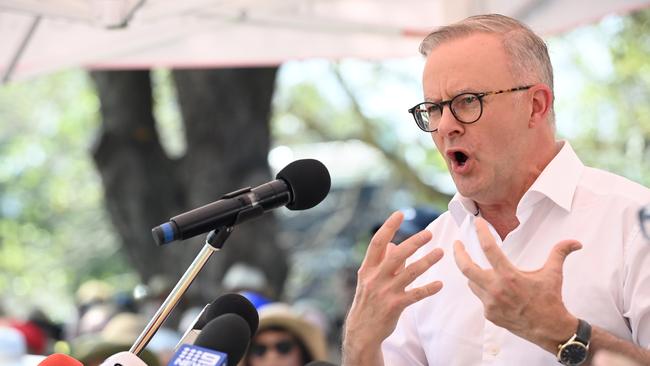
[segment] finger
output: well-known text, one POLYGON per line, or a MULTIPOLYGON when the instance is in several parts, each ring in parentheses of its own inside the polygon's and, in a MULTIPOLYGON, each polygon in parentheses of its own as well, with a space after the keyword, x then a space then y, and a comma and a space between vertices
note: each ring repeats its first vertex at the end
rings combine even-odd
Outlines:
MULTIPOLYGON (((389 242, 386 247, 384 258, 394 258, 395 256, 394 251, 398 248, 397 244, 393 243, 394 242, 389 242)), ((396 269, 395 273, 396 273, 404 269, 404 264, 402 261, 402 266, 396 269)))
POLYGON ((431 240, 432 234, 428 230, 424 230, 410 237, 394 249, 391 252, 390 256, 386 255, 382 267, 381 272, 392 275, 402 268, 403 268, 406 260, 408 258, 412 255, 420 248, 431 240))
POLYGON ((476 296, 482 301, 486 293, 479 285, 474 282, 470 280, 469 282, 468 280, 468 286, 472 292, 476 296))
POLYGON ((582 248, 582 244, 575 240, 563 240, 555 245, 550 254, 544 266, 545 269, 553 271, 561 274, 563 265, 566 258, 569 254, 573 252, 582 248))
POLYGON ((458 268, 463 274, 467 278, 471 281, 475 282, 481 285, 485 285, 487 282, 487 276, 484 270, 473 261, 470 256, 467 252, 462 242, 457 239, 454 243, 454 258, 458 268))
POLYGON ((403 219, 403 214, 397 210, 391 214, 374 235, 369 244, 364 261, 364 264, 372 266, 378 265, 384 257, 386 246, 388 242, 392 239, 395 233, 399 228, 403 219))
POLYGON ((478 238, 482 249, 488 261, 492 266, 495 271, 507 271, 507 272, 515 270, 514 266, 510 262, 503 252, 498 246, 489 230, 487 222, 482 217, 476 217, 475 224, 478 238))
POLYGON ((412 289, 406 292, 404 300, 405 302, 404 306, 408 306, 414 303, 423 299, 431 296, 437 293, 442 289, 443 285, 441 281, 435 281, 426 285, 412 289))
POLYGON ((442 249, 436 248, 430 252, 422 258, 412 263, 406 267, 398 275, 396 280, 396 284, 402 289, 411 283, 419 276, 423 273, 430 268, 442 258, 444 254, 442 249))

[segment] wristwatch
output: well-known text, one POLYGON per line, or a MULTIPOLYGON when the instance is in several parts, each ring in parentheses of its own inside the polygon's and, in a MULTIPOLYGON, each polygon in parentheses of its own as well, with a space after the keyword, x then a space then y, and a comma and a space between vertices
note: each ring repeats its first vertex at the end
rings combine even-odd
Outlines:
POLYGON ((567 366, 574 366, 582 364, 587 360, 589 353, 589 346, 591 334, 591 325, 582 319, 578 319, 579 321, 578 327, 576 333, 566 342, 558 346, 559 352, 558 350, 557 358, 560 363, 567 366))

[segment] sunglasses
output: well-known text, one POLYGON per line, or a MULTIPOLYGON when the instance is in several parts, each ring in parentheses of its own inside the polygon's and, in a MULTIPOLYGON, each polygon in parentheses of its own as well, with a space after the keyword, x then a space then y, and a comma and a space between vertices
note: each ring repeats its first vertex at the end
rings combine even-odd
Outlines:
POLYGON ((283 340, 271 345, 256 343, 251 344, 250 351, 251 355, 258 357, 263 357, 268 349, 274 348, 277 353, 281 355, 286 355, 290 353, 295 347, 295 343, 291 340, 283 340))

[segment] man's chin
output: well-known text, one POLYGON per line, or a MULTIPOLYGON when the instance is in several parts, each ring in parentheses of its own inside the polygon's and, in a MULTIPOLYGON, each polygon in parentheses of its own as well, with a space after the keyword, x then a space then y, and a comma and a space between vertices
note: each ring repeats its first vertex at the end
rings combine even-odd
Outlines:
POLYGON ((463 197, 472 198, 476 197, 480 192, 480 187, 474 181, 470 181, 467 177, 458 177, 454 176, 453 179, 457 190, 463 197))

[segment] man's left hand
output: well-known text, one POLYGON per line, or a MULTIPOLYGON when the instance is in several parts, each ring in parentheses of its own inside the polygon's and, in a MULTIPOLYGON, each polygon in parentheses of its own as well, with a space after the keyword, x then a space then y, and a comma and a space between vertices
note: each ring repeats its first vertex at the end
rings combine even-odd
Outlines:
POLYGON ((460 241, 454 242, 454 255, 457 266, 468 279, 469 288, 483 302, 485 318, 496 325, 507 329, 514 334, 530 341, 555 354, 559 344, 569 339, 576 331, 578 322, 577 318, 570 314, 563 303, 561 293, 563 276, 562 271, 564 260, 571 252, 581 249, 582 245, 574 240, 565 240, 556 244, 543 267, 535 271, 521 271, 514 266, 498 246, 490 232, 486 220, 477 217, 476 226, 479 242, 492 269, 482 269, 471 258, 460 241))

